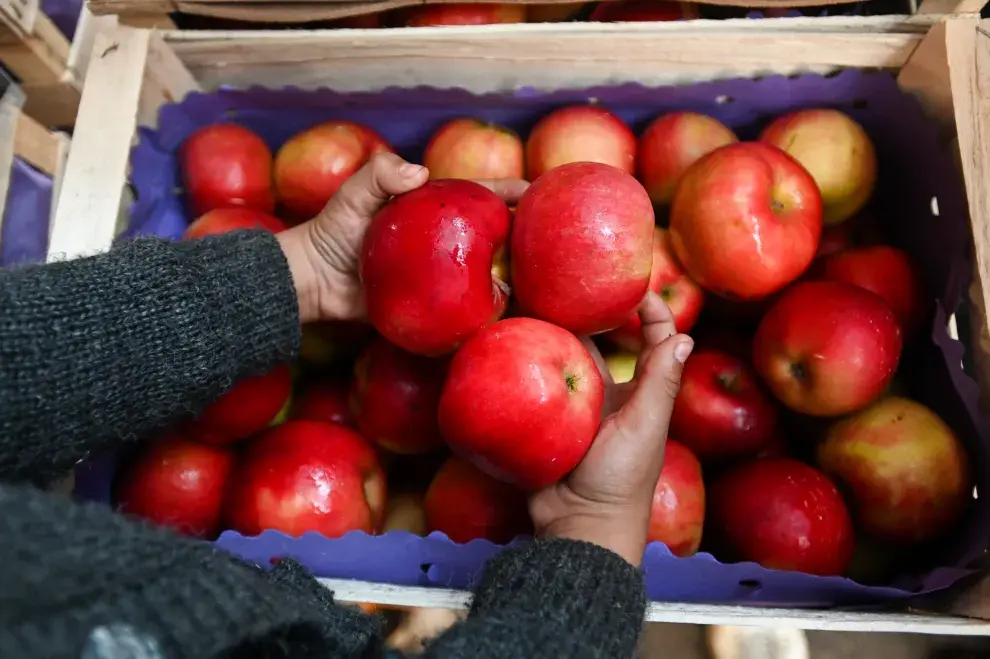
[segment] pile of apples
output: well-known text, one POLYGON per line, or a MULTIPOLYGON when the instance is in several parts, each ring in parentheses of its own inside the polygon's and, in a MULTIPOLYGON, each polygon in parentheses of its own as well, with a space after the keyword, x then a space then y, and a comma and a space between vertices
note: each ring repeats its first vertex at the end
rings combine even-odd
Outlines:
MULTIPOLYGON (((857 543, 914 548, 940 538, 962 519, 974 486, 962 442, 934 412, 897 392, 895 377, 904 347, 925 328, 928 302, 917 267, 903 250, 878 242, 868 206, 878 176, 875 148, 860 124, 836 109, 805 109, 774 119, 756 141, 741 142, 731 129, 710 116, 680 111, 656 117, 638 138, 620 118, 598 105, 564 107, 542 118, 523 141, 514 131, 471 118, 453 120, 435 132, 422 157, 432 176, 427 185, 391 200, 370 222, 360 258, 369 323, 307 325, 296 378, 287 365, 238 384, 202 413, 127 462, 114 490, 121 509, 208 539, 227 528, 252 536, 266 529, 337 537, 349 531, 440 531, 459 543, 482 537, 500 544, 531 531, 526 494, 560 481, 582 460, 600 427, 607 386, 632 379, 643 340, 636 308, 650 289, 669 305, 678 330, 696 339, 674 407, 663 469, 654 494, 649 536, 684 558, 704 547, 718 558, 819 575, 847 575, 857 543), (514 209, 474 179, 525 178, 533 182, 514 209), (607 356, 602 370, 581 338, 588 335, 607 356)), ((344 180, 389 143, 366 126, 330 120, 291 138, 273 155, 260 137, 233 123, 208 126, 191 135, 180 153, 185 193, 194 217, 187 238, 254 227, 274 231, 318 213, 344 180)))

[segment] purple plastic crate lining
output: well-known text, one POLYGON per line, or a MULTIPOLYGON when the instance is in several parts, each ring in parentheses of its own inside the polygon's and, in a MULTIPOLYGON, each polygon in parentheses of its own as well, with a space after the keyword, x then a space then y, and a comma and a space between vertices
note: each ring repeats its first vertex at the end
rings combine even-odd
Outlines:
MULTIPOLYGON (((510 126, 524 135, 540 117, 559 107, 596 99, 639 131, 659 113, 689 109, 709 114, 734 127, 742 138, 754 138, 770 118, 798 108, 829 106, 846 110, 865 126, 876 144, 881 164, 875 203, 876 215, 884 220, 893 240, 917 258, 932 296, 930 334, 922 335, 900 369, 913 394, 949 422, 968 447, 982 492, 988 492, 988 422, 978 414, 978 387, 960 368, 963 346, 947 337, 945 319, 961 302, 970 278, 969 235, 964 191, 950 157, 941 147, 936 128, 925 119, 915 101, 901 93, 891 75, 848 71, 834 76, 769 77, 758 80, 734 80, 680 87, 648 88, 635 84, 548 93, 529 89, 503 94, 475 95, 461 90, 391 89, 378 93, 255 89, 196 94, 162 109, 158 130, 144 130, 132 154, 132 181, 137 197, 128 234, 179 238, 188 220, 176 191, 179 184, 175 151, 194 130, 213 122, 234 121, 259 133, 274 150, 294 133, 330 118, 359 121, 376 129, 406 158, 418 162, 429 136, 447 120, 467 115, 510 126), (938 217, 933 216, 932 199, 938 197, 938 217)), ((721 564, 708 554, 676 559, 661 543, 649 546, 643 563, 649 598, 659 601, 718 602, 802 606, 853 606, 877 604, 943 588, 960 578, 985 549, 990 531, 990 497, 981 497, 959 529, 931 561, 940 567, 921 575, 900 577, 891 587, 867 587, 844 578, 827 578, 765 569, 752 563, 721 564)), ((355 532, 333 541, 311 533, 295 539, 271 530, 253 538, 225 531, 218 546, 263 565, 275 557, 294 556, 322 576, 365 579, 404 585, 468 587, 498 547, 484 540, 458 546, 439 533, 423 538, 400 532, 374 537, 355 532)), ((97 462, 78 475, 82 494, 106 501, 114 463, 97 462)))
POLYGON ((41 9, 55 24, 58 28, 66 37, 70 42, 73 38, 81 12, 84 5, 84 0, 42 0, 41 9))
POLYGON ((16 157, 13 163, 2 224, 0 224, 0 266, 4 267, 18 264, 44 262, 47 252, 52 194, 52 179, 16 157))

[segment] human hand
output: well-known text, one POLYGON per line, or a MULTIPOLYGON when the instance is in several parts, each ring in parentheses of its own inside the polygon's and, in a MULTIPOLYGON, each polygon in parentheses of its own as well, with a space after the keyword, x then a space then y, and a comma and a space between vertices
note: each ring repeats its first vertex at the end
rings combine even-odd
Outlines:
MULTIPOLYGON (((278 234, 278 239, 287 257, 299 300, 299 311, 302 322, 321 320, 356 320, 365 316, 363 289, 359 276, 359 260, 363 238, 372 218, 393 196, 405 193, 422 186, 428 180, 428 170, 420 165, 409 163, 393 153, 379 153, 371 158, 364 166, 345 182, 316 218, 278 234)), ((528 186, 525 181, 513 179, 476 181, 492 190, 508 203, 515 203, 528 186)))
POLYGON ((530 501, 530 513, 538 535, 568 538, 590 542, 614 551, 633 565, 639 566, 645 548, 652 500, 662 465, 668 426, 683 366, 693 347, 693 341, 685 335, 676 334, 672 313, 660 297, 650 291, 639 309, 645 345, 637 363, 635 377, 631 382, 619 385, 614 383, 600 354, 590 341, 585 342, 599 367, 606 386, 602 425, 590 449, 578 467, 564 480, 534 494, 530 501))

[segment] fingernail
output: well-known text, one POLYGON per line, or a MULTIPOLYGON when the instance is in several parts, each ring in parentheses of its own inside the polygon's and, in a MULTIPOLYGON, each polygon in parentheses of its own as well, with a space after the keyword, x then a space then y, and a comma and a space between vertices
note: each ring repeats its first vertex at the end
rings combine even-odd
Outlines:
POLYGON ((412 178, 420 174, 425 168, 421 165, 410 163, 406 163, 399 167, 399 174, 405 178, 412 178))
POLYGON ((674 353, 675 359, 682 364, 684 364, 692 352, 694 344, 690 339, 680 342, 674 349, 674 353))

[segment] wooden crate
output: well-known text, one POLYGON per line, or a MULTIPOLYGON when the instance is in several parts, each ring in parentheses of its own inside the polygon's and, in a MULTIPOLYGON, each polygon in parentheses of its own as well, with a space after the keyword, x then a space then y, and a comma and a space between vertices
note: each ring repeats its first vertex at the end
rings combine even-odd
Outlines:
MULTIPOLYGON (((949 134, 957 135, 976 245, 979 281, 990 280, 990 186, 986 173, 990 163, 990 44, 990 25, 973 16, 950 17, 930 29, 904 15, 900 17, 703 21, 675 24, 625 24, 511 25, 393 31, 203 32, 167 32, 121 27, 97 36, 51 236, 49 259, 75 257, 108 249, 119 229, 118 210, 124 205, 130 150, 138 127, 155 125, 159 108, 194 92, 224 85, 378 90, 391 85, 461 87, 477 92, 503 91, 525 85, 549 90, 636 81, 648 85, 694 82, 742 76, 836 71, 846 67, 896 70, 901 87, 916 94, 949 134)), ((990 635, 990 623, 946 615, 787 610, 653 603, 649 610, 649 620, 708 624, 785 625, 814 629, 990 635)), ((341 601, 461 609, 469 599, 465 592, 327 580, 341 601)), ((950 609, 957 614, 977 613, 990 619, 990 600, 971 593, 950 609)), ((974 333, 987 336, 987 285, 973 296, 974 333)), ((989 370, 979 379, 990 386, 989 370)))
POLYGON ((97 31, 117 24, 114 17, 94 17, 86 8, 81 13, 73 41, 69 42, 63 34, 38 6, 39 0, 1 0, 0 5, 0 63, 20 79, 20 85, 27 97, 24 110, 45 126, 67 128, 73 125, 78 107, 93 40, 97 31))

